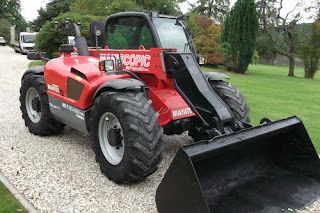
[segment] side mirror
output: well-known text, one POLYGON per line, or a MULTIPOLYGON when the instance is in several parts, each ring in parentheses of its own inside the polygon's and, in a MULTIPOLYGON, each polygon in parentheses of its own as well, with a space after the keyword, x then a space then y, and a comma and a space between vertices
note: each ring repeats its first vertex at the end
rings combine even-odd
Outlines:
POLYGON ((185 15, 181 15, 176 19, 185 21, 189 20, 189 16, 185 15))
POLYGON ((30 60, 38 60, 47 59, 47 53, 45 52, 28 52, 27 55, 27 59, 30 60))
POLYGON ((90 22, 90 38, 91 46, 95 47, 96 46, 101 47, 103 48, 105 46, 106 40, 105 26, 103 22, 98 20, 95 20, 90 22))

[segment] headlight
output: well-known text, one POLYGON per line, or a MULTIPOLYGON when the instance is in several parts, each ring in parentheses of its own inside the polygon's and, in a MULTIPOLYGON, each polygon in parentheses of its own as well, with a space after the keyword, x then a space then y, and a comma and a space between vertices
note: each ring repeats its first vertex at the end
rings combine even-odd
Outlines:
POLYGON ((198 61, 200 65, 206 64, 205 63, 205 56, 203 55, 199 56, 198 57, 198 61))
POLYGON ((114 69, 114 61, 112 60, 104 60, 99 62, 99 67, 100 71, 113 71, 114 69))

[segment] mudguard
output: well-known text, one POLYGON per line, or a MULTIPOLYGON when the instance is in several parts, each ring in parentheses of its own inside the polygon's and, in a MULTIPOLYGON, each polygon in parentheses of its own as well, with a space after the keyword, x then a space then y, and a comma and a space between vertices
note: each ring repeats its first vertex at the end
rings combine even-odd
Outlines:
POLYGON ((27 69, 24 73, 22 77, 22 79, 23 79, 25 75, 30 73, 39 74, 43 75, 44 71, 44 65, 40 65, 42 66, 35 66, 27 69))
POLYGON ((223 73, 215 72, 206 72, 204 73, 203 73, 205 77, 206 77, 208 81, 211 80, 223 79, 227 79, 230 80, 230 77, 227 75, 223 73))
POLYGON ((117 79, 108 81, 101 85, 96 91, 93 97, 93 100, 98 96, 102 93, 101 92, 105 91, 109 89, 121 90, 126 89, 135 89, 140 88, 145 86, 146 85, 142 82, 138 80, 130 78, 125 78, 123 79, 117 79))

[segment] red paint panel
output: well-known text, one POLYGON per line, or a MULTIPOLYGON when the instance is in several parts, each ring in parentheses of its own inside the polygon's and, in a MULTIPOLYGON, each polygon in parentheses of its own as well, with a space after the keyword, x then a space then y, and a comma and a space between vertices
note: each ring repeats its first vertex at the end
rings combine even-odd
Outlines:
POLYGON ((118 51, 106 49, 100 50, 98 55, 96 49, 89 49, 90 56, 65 55, 61 54, 60 57, 49 61, 45 66, 44 72, 48 90, 48 94, 81 109, 86 109, 93 105, 93 96, 99 86, 108 81, 116 79, 126 78, 130 78, 128 74, 122 75, 105 75, 105 72, 99 70, 99 61, 113 58, 113 59, 121 57, 124 69, 134 72, 144 81, 150 90, 149 96, 153 103, 153 107, 159 114, 159 122, 162 126, 167 124, 171 121, 195 115, 175 89, 173 83, 172 79, 168 78, 163 63, 162 48, 152 48, 149 50, 122 50, 118 51), (79 81, 84 87, 83 91, 78 101, 72 99, 67 97, 67 83, 69 78, 79 81), (85 75, 87 79, 71 72, 71 67, 85 75))

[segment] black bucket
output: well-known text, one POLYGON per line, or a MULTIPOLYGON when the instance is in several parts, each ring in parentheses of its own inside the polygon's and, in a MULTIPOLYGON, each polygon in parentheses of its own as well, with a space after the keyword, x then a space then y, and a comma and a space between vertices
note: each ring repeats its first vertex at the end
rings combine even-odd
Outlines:
POLYGON ((286 119, 275 121, 265 125, 251 128, 246 130, 215 138, 209 141, 204 141, 181 147, 175 157, 157 190, 156 197, 157 208, 160 213, 198 212, 286 212, 303 208, 317 198, 320 194, 320 163, 319 158, 302 122, 296 116, 286 119))

